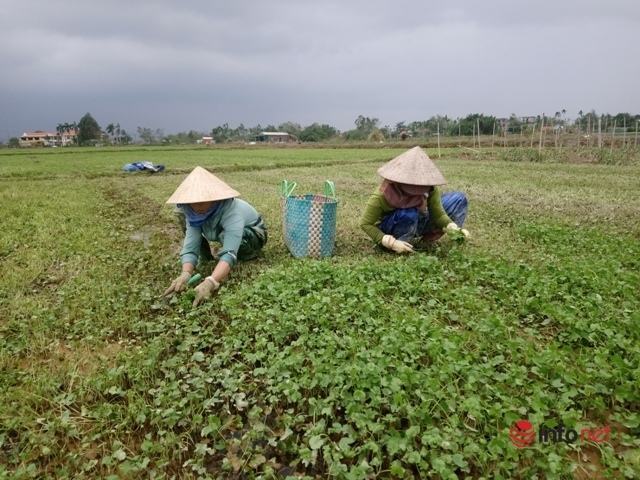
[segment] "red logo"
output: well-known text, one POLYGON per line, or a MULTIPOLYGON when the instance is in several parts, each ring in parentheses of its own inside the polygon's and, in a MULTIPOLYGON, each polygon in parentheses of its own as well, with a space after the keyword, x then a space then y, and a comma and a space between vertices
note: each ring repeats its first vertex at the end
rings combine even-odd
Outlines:
POLYGON ((513 425, 510 429, 510 437, 512 444, 518 448, 525 448, 529 446, 535 439, 536 434, 533 425, 528 421, 524 420, 520 420, 513 425))

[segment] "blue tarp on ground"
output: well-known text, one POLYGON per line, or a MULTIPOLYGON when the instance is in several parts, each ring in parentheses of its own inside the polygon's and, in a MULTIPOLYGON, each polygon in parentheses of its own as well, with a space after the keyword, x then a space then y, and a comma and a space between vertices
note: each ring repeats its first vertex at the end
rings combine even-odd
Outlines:
POLYGON ((161 164, 156 166, 154 166, 152 162, 144 161, 139 162, 128 163, 123 166, 123 170, 129 172, 134 172, 146 170, 152 172, 150 173, 155 173, 164 170, 165 166, 161 164))

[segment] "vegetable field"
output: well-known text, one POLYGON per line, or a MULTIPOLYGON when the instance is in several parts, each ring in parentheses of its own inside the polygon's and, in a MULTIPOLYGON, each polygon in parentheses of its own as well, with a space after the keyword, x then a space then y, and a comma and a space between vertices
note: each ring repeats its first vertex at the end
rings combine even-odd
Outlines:
MULTIPOLYGON (((368 196, 380 185, 377 168, 409 147, 381 149, 303 149, 131 148, 0 151, 0 478, 153 479, 187 478, 506 479, 640 478, 640 165, 637 161, 604 163, 588 151, 588 161, 523 161, 523 155, 469 156, 463 150, 428 151, 449 182, 442 190, 462 190, 470 200, 466 225, 473 238, 463 245, 446 238, 432 249, 402 257, 377 249, 358 227, 368 196), (238 265, 212 300, 192 311, 186 295, 161 303, 160 295, 178 273, 182 236, 165 201, 197 164, 220 176, 261 212, 269 230, 269 241, 258 260, 238 265), (282 240, 279 186, 281 179, 298 182, 297 193, 321 193, 324 179, 334 180, 339 202, 337 242, 333 257, 321 261, 291 258, 282 240), (537 441, 518 449, 511 440, 511 428, 526 419, 537 429, 609 430, 608 437, 537 441), (167 166, 157 174, 122 172, 123 164, 143 160, 167 166)), ((205 276, 213 264, 196 268, 205 276)))

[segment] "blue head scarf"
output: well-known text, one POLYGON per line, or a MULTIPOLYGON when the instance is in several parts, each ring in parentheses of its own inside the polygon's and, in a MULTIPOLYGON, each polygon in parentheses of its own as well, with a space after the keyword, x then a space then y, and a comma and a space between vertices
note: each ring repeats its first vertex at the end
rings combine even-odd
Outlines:
POLYGON ((177 206, 182 210, 186 217, 188 221, 190 226, 197 227, 202 225, 205 223, 219 211, 222 206, 224 202, 222 201, 216 201, 205 213, 201 214, 197 213, 189 204, 178 204, 177 206))

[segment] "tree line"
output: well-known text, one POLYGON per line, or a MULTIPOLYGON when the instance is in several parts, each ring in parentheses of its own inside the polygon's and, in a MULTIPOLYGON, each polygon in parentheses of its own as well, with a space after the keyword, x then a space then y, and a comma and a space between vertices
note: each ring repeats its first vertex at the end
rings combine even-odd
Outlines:
MULTIPOLYGON (((300 142, 355 141, 382 141, 386 139, 427 138, 434 136, 467 136, 524 133, 531 130, 538 131, 544 127, 552 127, 562 132, 569 131, 590 133, 598 131, 607 132, 637 131, 640 115, 625 113, 599 115, 593 110, 585 113, 581 109, 575 119, 566 118, 566 110, 562 109, 549 116, 544 114, 533 117, 519 117, 514 113, 508 118, 499 119, 493 116, 476 113, 470 114, 463 118, 451 118, 445 115, 435 115, 424 121, 397 122, 394 127, 382 126, 379 118, 360 115, 354 120, 354 128, 343 132, 330 125, 316 123, 303 127, 298 123, 290 121, 276 125, 246 127, 241 123, 237 128, 231 128, 228 123, 214 127, 210 132, 191 131, 165 135, 164 130, 137 126, 138 142, 149 145, 176 144, 194 144, 206 137, 211 137, 216 144, 253 142, 262 132, 280 132, 287 133, 300 142)), ((110 123, 103 131, 97 121, 88 112, 78 122, 60 123, 56 128, 58 135, 75 131, 72 144, 81 146, 101 144, 124 145, 130 144, 135 140, 117 123, 110 123)), ((9 146, 19 146, 18 138, 11 138, 9 146)))
POLYGON ((380 141, 385 139, 428 138, 434 136, 464 136, 523 133, 534 130, 539 131, 543 127, 560 127, 562 131, 593 132, 599 128, 604 132, 627 130, 631 133, 637 129, 640 116, 626 113, 598 115, 594 110, 585 113, 581 110, 575 119, 566 118, 566 109, 549 116, 544 114, 533 117, 519 117, 513 113, 509 118, 502 119, 478 113, 470 114, 463 118, 454 119, 447 116, 437 115, 423 121, 397 122, 394 127, 382 126, 378 118, 359 115, 355 120, 353 129, 342 132, 330 125, 314 123, 305 127, 295 122, 288 121, 278 126, 270 125, 263 127, 259 125, 249 128, 242 124, 232 129, 227 123, 213 128, 210 132, 189 131, 167 136, 161 141, 171 143, 193 143, 205 136, 210 136, 217 143, 251 142, 263 132, 285 132, 301 142, 320 142, 341 139, 349 141, 380 141))

